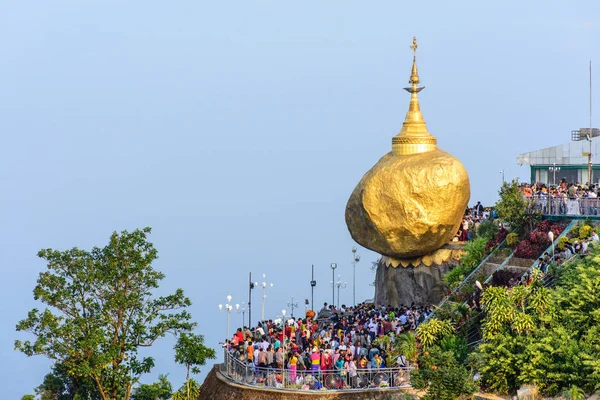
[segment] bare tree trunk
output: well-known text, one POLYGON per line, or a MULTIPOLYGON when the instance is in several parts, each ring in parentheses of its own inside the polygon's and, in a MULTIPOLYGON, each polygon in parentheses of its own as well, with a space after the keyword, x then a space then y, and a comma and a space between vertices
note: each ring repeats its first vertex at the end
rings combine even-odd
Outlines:
POLYGON ((186 381, 187 391, 187 400, 190 400, 190 384, 189 380, 190 368, 190 364, 188 364, 187 367, 186 381))

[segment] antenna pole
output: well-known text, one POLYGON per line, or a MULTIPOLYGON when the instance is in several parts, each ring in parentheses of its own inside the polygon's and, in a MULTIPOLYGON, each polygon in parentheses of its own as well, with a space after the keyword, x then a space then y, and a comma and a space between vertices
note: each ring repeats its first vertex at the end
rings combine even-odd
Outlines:
POLYGON ((590 100, 589 110, 590 114, 590 125, 589 138, 590 144, 588 160, 588 188, 592 189, 591 188, 592 180, 593 182, 592 175, 592 125, 592 68, 591 59, 589 62, 589 80, 590 88, 589 86, 590 100))

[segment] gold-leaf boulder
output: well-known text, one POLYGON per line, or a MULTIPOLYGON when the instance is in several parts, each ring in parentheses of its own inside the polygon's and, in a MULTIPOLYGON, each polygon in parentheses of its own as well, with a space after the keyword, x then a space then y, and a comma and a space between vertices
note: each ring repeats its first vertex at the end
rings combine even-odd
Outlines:
MULTIPOLYGON (((384 156, 371 170, 367 172, 352 193, 347 204, 345 216, 347 225, 353 239, 363 246, 383 255, 398 259, 411 259, 432 253, 450 241, 457 232, 470 197, 469 179, 465 168, 457 158, 437 148, 437 139, 428 132, 421 112, 417 95, 424 87, 418 87, 419 81, 415 55, 410 79, 411 87, 404 89, 411 93, 410 106, 401 130, 392 140, 392 151, 384 156)), ((412 49, 416 52, 417 44, 414 38, 412 49)))

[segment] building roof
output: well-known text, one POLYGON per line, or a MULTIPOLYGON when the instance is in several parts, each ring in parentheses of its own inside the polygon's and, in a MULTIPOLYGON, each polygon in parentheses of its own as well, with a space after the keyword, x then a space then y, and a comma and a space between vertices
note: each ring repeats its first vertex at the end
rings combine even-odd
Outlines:
MULTIPOLYGON (((587 153, 584 157, 583 153, 589 152, 589 142, 586 140, 574 141, 568 143, 529 152, 517 155, 517 164, 522 165, 547 165, 552 166, 553 164, 560 165, 587 165, 588 162, 587 153)), ((592 137, 592 164, 600 164, 600 137, 592 137)))

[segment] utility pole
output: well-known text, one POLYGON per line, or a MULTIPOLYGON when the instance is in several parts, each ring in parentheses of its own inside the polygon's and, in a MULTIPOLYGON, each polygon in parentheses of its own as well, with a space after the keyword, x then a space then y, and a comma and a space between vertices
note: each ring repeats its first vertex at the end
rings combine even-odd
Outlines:
POLYGON ((591 189, 591 185, 593 180, 592 177, 592 134, 593 130, 592 125, 592 65, 590 59, 589 66, 589 83, 590 87, 589 89, 590 97, 589 116, 590 120, 589 143, 588 168, 588 188, 591 189))
POLYGON ((312 278, 310 283, 311 285, 311 308, 314 312, 314 287, 316 286, 316 282, 314 278, 314 263, 312 266, 312 278))
MULTIPOLYGON (((356 298, 355 300, 356 287, 355 282, 356 284, 356 277, 355 273, 356 265, 360 260, 360 255, 356 255, 357 249, 358 248, 354 247, 352 248, 353 258, 352 264, 353 266, 353 306, 356 306, 356 298)), ((338 296, 338 302, 339 300, 339 294, 338 296)))
POLYGON ((254 288, 254 284, 252 281, 252 275, 250 271, 249 276, 249 289, 248 308, 249 319, 248 322, 248 326, 249 330, 252 326, 251 319, 251 314, 252 310, 251 305, 251 301, 252 289, 254 288))

